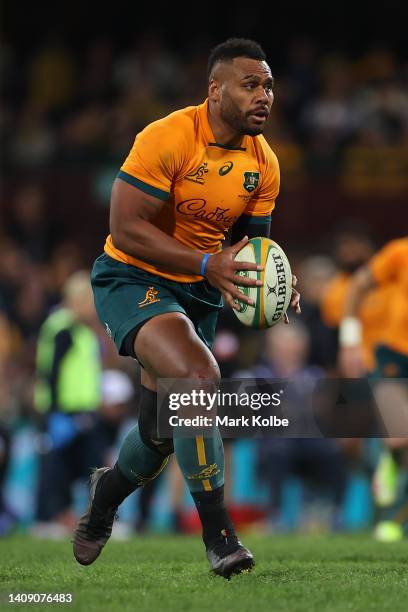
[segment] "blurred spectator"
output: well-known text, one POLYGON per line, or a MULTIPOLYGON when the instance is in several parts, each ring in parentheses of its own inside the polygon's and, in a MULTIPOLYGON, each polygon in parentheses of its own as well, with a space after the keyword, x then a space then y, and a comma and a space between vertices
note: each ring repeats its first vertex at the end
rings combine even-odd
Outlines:
POLYGON ((57 301, 61 293, 66 282, 72 273, 80 269, 83 263, 82 256, 79 246, 74 241, 61 241, 52 253, 47 271, 47 283, 51 292, 54 292, 54 300, 57 301))
POLYGON ((308 329, 310 340, 308 361, 323 368, 331 369, 336 365, 337 347, 337 338, 336 331, 323 322, 320 310, 320 304, 323 296, 336 271, 335 265, 329 257, 323 256, 312 256, 305 259, 302 263, 299 270, 299 287, 302 303, 302 321, 308 329))
POLYGON ((44 111, 39 104, 34 103, 28 103, 21 109, 15 131, 12 138, 9 152, 12 160, 17 166, 27 167, 33 169, 45 165, 52 157, 56 151, 56 136, 46 118, 44 111))
POLYGON ((44 269, 34 263, 32 263, 25 252, 12 243, 8 243, 0 264, 0 294, 4 312, 12 326, 14 342, 25 341, 25 356, 29 355, 37 336, 38 330, 46 315, 49 305, 49 295, 44 278, 44 269))
POLYGON ((107 37, 101 37, 92 41, 88 46, 86 60, 85 60, 81 90, 81 94, 86 98, 93 100, 109 101, 113 94, 114 90, 112 82, 113 72, 113 46, 111 40, 107 37))
POLYGON ((322 87, 317 97, 304 109, 303 124, 307 134, 313 133, 319 135, 324 134, 335 145, 344 143, 350 136, 357 125, 357 118, 351 100, 350 76, 345 61, 335 58, 329 58, 324 61, 322 72, 322 87))
POLYGON ((7 316, 11 321, 15 321, 16 317, 15 305, 20 287, 24 284, 26 278, 29 265, 28 259, 24 252, 13 242, 10 240, 3 243, 3 255, 0 261, 0 294, 4 311, 7 316))
MULTIPOLYGON (((10 358, 12 350, 12 331, 10 326, 8 320, 2 310, 2 305, 0 301, 0 384, 2 383, 8 361, 10 358)), ((1 410, 2 402, 0 399, 0 416, 1 414, 1 410)))
POLYGON ((126 373, 120 370, 109 369, 102 372, 101 386, 102 400, 100 411, 101 421, 101 426, 100 430, 105 441, 100 445, 107 450, 106 454, 102 461, 103 465, 113 466, 117 458, 113 456, 115 446, 120 428, 125 420, 134 417, 136 412, 135 403, 135 389, 131 379, 126 373))
POLYGON ((102 465, 105 451, 100 433, 100 417, 98 410, 101 404, 101 364, 97 337, 92 329, 96 317, 88 272, 78 271, 69 278, 64 287, 64 300, 62 306, 50 314, 40 330, 37 354, 37 383, 35 391, 35 405, 43 420, 44 432, 42 438, 37 507, 37 518, 39 522, 33 532, 40 536, 49 535, 58 537, 69 532, 75 521, 71 507, 71 485, 79 478, 87 478, 92 467, 102 465))
POLYGON ((342 147, 352 135, 357 126, 357 118, 351 101, 349 75, 346 67, 343 62, 326 60, 324 70, 322 90, 316 99, 312 100, 303 111, 303 123, 302 127, 306 135, 309 146, 308 168, 313 175, 319 175, 332 176, 336 174, 339 162, 339 157, 342 147))
POLYGON ((94 162, 103 157, 104 151, 104 146, 108 138, 108 121, 109 117, 107 108, 102 102, 97 99, 82 105, 71 115, 66 119, 60 132, 60 143, 61 147, 60 154, 62 160, 71 163, 78 163, 82 161, 94 162))
POLYGON ((75 93, 76 81, 76 71, 72 53, 64 47, 60 37, 56 33, 50 35, 42 48, 37 52, 29 63, 27 76, 28 86, 28 100, 37 105, 45 111, 55 109, 59 106, 68 104, 72 99, 75 93))
POLYGON ((17 519, 7 506, 4 494, 4 489, 5 479, 10 460, 10 455, 11 437, 5 426, 2 425, 1 418, 1 411, 0 414, 0 537, 7 535, 12 529, 16 525, 17 519))
POLYGON ((15 308, 15 321, 23 337, 28 342, 36 343, 38 330, 45 318, 49 305, 49 296, 46 290, 45 284, 42 279, 43 271, 40 266, 33 264, 27 265, 27 278, 20 288, 14 304, 15 308))
POLYGON ((9 213, 9 218, 7 230, 17 244, 29 257, 33 262, 44 262, 50 254, 52 240, 55 239, 50 213, 47 206, 45 193, 39 184, 33 183, 27 183, 21 187, 17 191, 9 213))
MULTIPOLYGON (((307 498, 310 503, 311 496, 310 485, 318 486, 330 500, 331 506, 330 527, 335 528, 341 527, 341 508, 344 498, 348 475, 345 456, 337 440, 318 438, 265 438, 258 441, 259 458, 258 465, 260 479, 267 483, 269 496, 268 505, 268 518, 270 528, 274 530, 286 529, 281 513, 283 489, 289 477, 295 475, 308 485, 307 498)), ((279 324, 266 332, 266 346, 264 360, 245 373, 249 377, 269 379, 288 379, 296 382, 296 388, 291 389, 291 406, 296 406, 296 414, 291 414, 291 419, 295 424, 298 431, 302 431, 302 416, 309 407, 304 404, 305 390, 309 391, 315 380, 324 374, 319 367, 306 365, 310 339, 306 328, 297 321, 287 325, 279 324)))
POLYGON ((8 412, 10 408, 9 403, 9 395, 6 383, 7 371, 6 372, 7 365, 12 349, 12 338, 11 329, 6 318, 2 312, 0 302, 0 537, 8 534, 16 523, 16 519, 8 507, 5 497, 4 488, 6 476, 10 461, 10 456, 11 436, 7 422, 9 416, 8 412))
POLYGON ((289 113, 289 119, 293 121, 297 121, 304 108, 316 93, 318 87, 316 65, 316 50, 312 42, 306 39, 296 39, 291 42, 288 53, 289 60, 286 72, 283 78, 283 82, 279 87, 287 113, 289 113))
POLYGON ((387 144, 386 135, 369 127, 363 127, 360 132, 357 141, 348 148, 345 153, 342 166, 342 183, 348 192, 356 196, 367 195, 373 197, 384 196, 388 198, 406 194, 408 187, 408 151, 405 144, 387 144))

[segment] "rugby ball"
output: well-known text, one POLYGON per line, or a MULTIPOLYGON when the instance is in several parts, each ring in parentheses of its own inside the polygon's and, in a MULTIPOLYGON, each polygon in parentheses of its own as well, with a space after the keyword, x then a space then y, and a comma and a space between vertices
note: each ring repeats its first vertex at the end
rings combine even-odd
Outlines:
POLYGON ((244 325, 255 328, 263 328, 275 326, 282 318, 290 305, 292 290, 292 275, 289 262, 283 250, 277 243, 270 239, 262 237, 257 237, 249 240, 245 246, 235 255, 235 261, 242 261, 254 263, 264 266, 262 271, 238 271, 238 275, 263 281, 263 287, 248 287, 238 286, 240 291, 254 300, 253 307, 239 300, 235 301, 241 306, 239 311, 234 309, 234 313, 244 325))

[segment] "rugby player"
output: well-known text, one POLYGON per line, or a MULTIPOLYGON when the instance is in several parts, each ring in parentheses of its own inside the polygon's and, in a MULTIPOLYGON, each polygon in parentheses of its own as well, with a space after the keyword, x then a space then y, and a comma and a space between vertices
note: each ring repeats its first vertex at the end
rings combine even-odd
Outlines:
MULTIPOLYGON (((279 167, 276 157, 262 135, 273 101, 273 78, 262 48, 255 42, 243 39, 231 39, 213 48, 208 61, 208 98, 204 103, 177 111, 149 125, 139 134, 113 185, 110 214, 110 231, 103 254, 96 261, 91 275, 98 314, 120 353, 137 359, 141 365, 141 402, 138 426, 129 433, 122 446, 115 467, 97 469, 91 477, 91 501, 87 512, 79 521, 74 537, 74 555, 79 563, 87 565, 95 561, 110 536, 117 507, 134 490, 155 477, 163 468, 170 454, 174 452, 197 508, 202 525, 204 542, 212 571, 226 577, 252 567, 254 563, 252 553, 239 542, 224 503, 224 460, 222 440, 217 429, 208 437, 161 439, 157 436, 157 379, 162 378, 191 379, 217 386, 220 374, 211 350, 218 314, 224 302, 238 310, 237 298, 251 305, 251 300, 239 291, 236 285, 256 286, 261 282, 237 275, 240 270, 258 270, 256 264, 234 262, 234 256, 252 236, 269 236, 271 215, 279 189, 279 167), (222 241, 232 227, 231 246, 222 249, 222 241)), ((292 305, 299 313, 299 294, 293 290, 292 305)))
MULTIPOLYGON (((342 318, 345 301, 353 279, 353 274, 371 260, 375 252, 375 246, 367 230, 354 222, 343 224, 334 237, 335 248, 334 255, 339 270, 326 286, 320 304, 320 310, 323 321, 328 327, 338 330, 342 318)), ((389 300, 392 299, 392 285, 377 285, 365 293, 358 311, 358 318, 361 324, 361 345, 363 352, 364 364, 364 371, 342 370, 341 375, 347 377, 362 376, 373 371, 375 364, 375 347, 382 341, 384 333, 384 318, 387 317, 389 300)))
MULTIPOLYGON (((385 425, 390 424, 391 430, 395 432, 403 424, 408 403, 408 395, 405 381, 408 377, 408 312, 407 308, 408 288, 408 237, 390 241, 372 257, 370 261, 353 275, 349 290, 345 302, 339 337, 340 346, 339 361, 345 374, 352 377, 364 375, 364 362, 361 311, 361 305, 367 293, 376 288, 388 288, 387 309, 383 318, 381 340, 375 348, 375 369, 372 376, 378 379, 385 378, 398 378, 393 385, 388 383, 376 385, 376 396, 380 413, 385 425), (394 417, 398 424, 397 428, 394 417)), ((395 541, 403 538, 403 524, 406 520, 408 511, 407 497, 408 498, 407 474, 408 443, 406 438, 389 438, 384 440, 385 449, 381 455, 374 475, 373 484, 374 497, 379 511, 379 519, 374 534, 376 538, 382 541, 395 541)))

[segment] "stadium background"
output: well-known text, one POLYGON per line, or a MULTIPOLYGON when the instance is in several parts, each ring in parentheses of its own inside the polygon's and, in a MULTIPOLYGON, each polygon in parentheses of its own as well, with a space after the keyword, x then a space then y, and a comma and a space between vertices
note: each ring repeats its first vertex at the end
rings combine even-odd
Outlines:
MULTIPOLYGON (((20 528, 29 527, 33 519, 37 458, 32 394, 37 333, 50 308, 58 303, 64 282, 71 272, 89 266, 101 250, 108 227, 108 206, 111 183, 137 132, 149 122, 185 105, 199 103, 206 95, 206 56, 213 45, 232 35, 252 37, 263 45, 276 80, 274 109, 266 134, 281 163, 282 189, 273 218, 272 237, 285 247, 299 276, 306 309, 316 312, 313 296, 308 294, 307 271, 322 266, 326 282, 335 271, 333 236, 341 223, 363 225, 372 235, 377 246, 403 234, 408 182, 408 68, 403 20, 397 20, 389 2, 387 13, 362 3, 330 7, 320 2, 293 17, 292 10, 260 4, 253 10, 235 6, 225 12, 203 4, 175 11, 173 7, 160 7, 160 21, 135 7, 131 16, 125 4, 105 13, 86 4, 62 2, 53 8, 32 5, 24 7, 23 16, 20 4, 5 2, 3 8, 1 43, 1 102, 2 188, 0 196, 0 236, 4 251, 0 263, 0 421, 11 432, 12 450, 6 476, 5 498, 20 528), (317 255, 325 257, 319 261, 309 259, 317 255)), ((218 356, 225 375, 250 368, 262 358, 264 336, 238 327, 229 313, 224 314, 218 339, 218 356)), ((233 448, 231 502, 240 510, 263 511, 268 493, 265 483, 256 482, 257 449, 253 443, 237 442, 233 448)), ((343 527, 366 528, 373 517, 368 482, 360 459, 350 450, 344 455, 349 477, 343 509, 343 527)), ((317 366, 335 374, 335 351, 331 343, 332 334, 322 321, 304 321, 311 343, 306 367, 317 366), (316 348, 316 333, 328 339, 328 348, 316 348)), ((302 527, 298 519, 301 507, 299 481, 295 478, 286 486, 283 512, 287 525, 302 527)), ((153 507, 152 527, 167 528, 168 482, 164 481, 153 507)), ((135 379, 136 366, 115 358, 101 332, 105 369, 122 369, 135 379)), ((317 526, 324 526, 324 504, 318 496, 313 502, 317 526)), ((133 521, 134 508, 129 504, 124 516, 133 521)), ((78 507, 84 502, 84 488, 76 495, 78 507)), ((188 495, 183 506, 189 511, 188 495)))

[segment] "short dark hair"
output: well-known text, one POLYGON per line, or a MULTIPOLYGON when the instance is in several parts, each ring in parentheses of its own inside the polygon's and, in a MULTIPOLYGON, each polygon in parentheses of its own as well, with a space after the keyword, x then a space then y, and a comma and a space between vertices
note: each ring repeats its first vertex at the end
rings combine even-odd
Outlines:
POLYGON ((231 38, 217 45, 210 53, 208 61, 207 72, 209 78, 213 68, 216 63, 220 61, 231 61, 235 58, 240 57, 244 57, 261 61, 266 61, 266 55, 261 46, 253 40, 241 38, 231 38))

